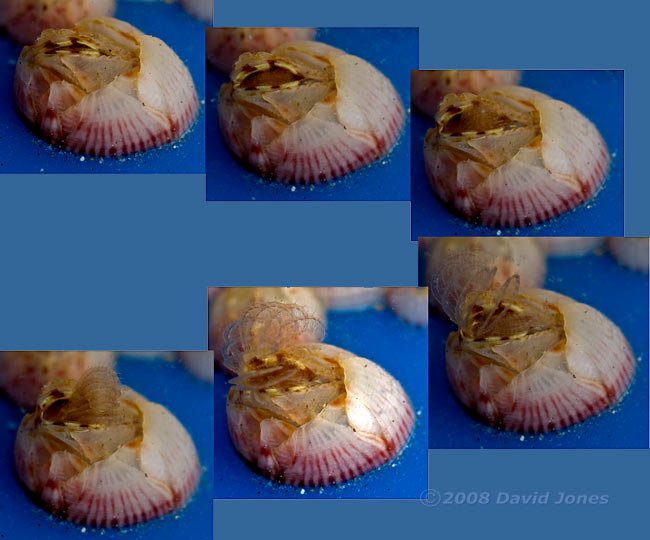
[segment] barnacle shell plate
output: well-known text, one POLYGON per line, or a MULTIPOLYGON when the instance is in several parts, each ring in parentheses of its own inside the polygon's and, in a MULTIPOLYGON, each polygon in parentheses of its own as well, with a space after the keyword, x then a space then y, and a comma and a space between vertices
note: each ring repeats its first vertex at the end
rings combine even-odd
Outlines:
POLYGON ((564 428, 598 413, 617 402, 629 386, 635 370, 635 362, 630 346, 618 327, 594 308, 550 291, 535 289, 519 293, 510 304, 523 309, 516 335, 508 335, 508 321, 502 318, 500 328, 476 339, 471 336, 471 323, 449 336, 446 353, 448 377, 454 392, 463 405, 487 423, 508 430, 523 432, 541 432, 564 428))
POLYGON ((483 91, 479 94, 446 95, 436 114, 437 127, 427 132, 424 145, 425 166, 433 191, 445 202, 451 205, 467 219, 489 226, 524 226, 547 220, 571 209, 592 197, 602 184, 608 171, 610 159, 605 143, 595 126, 573 107, 529 88, 506 86, 483 91))
POLYGON ((18 109, 28 123, 46 140, 73 152, 94 155, 121 155, 142 151, 165 144, 184 135, 198 112, 198 97, 189 71, 175 53, 160 39, 146 35, 125 22, 106 17, 82 20, 70 29, 45 30, 32 46, 24 48, 17 64, 14 82, 15 101, 18 109))
POLYGON ((183 506, 191 496, 197 486, 200 470, 197 454, 191 437, 174 416, 163 406, 150 402, 129 388, 120 385, 112 372, 103 368, 89 370, 78 382, 57 380, 46 387, 40 397, 38 410, 25 416, 18 431, 14 453, 17 473, 23 484, 52 512, 72 521, 93 526, 124 526, 151 519, 183 506))
POLYGON ((280 45, 271 52, 245 53, 238 60, 231 74, 231 82, 223 85, 220 91, 218 106, 220 126, 225 140, 232 152, 263 176, 291 183, 314 183, 338 177, 364 166, 391 150, 404 126, 405 114, 400 97, 389 80, 365 60, 325 44, 311 41, 296 41, 280 45))

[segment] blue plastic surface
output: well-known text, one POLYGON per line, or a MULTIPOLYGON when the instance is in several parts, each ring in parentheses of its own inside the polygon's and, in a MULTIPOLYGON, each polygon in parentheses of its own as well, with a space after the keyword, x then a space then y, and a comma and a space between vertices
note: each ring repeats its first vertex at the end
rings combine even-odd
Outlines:
POLYGON ((434 195, 425 172, 423 154, 423 144, 426 131, 436 124, 433 120, 414 110, 412 117, 411 148, 412 230, 411 235, 414 240, 421 236, 494 236, 500 230, 503 235, 550 236, 622 236, 624 232, 624 118, 623 114, 624 84, 623 71, 606 71, 602 70, 586 71, 550 71, 531 70, 523 72, 521 85, 532 88, 572 105, 595 124, 606 142, 612 159, 609 174, 596 196, 578 207, 548 221, 532 226, 513 228, 491 228, 470 223, 452 212, 434 195))
POLYGON ((122 383, 132 388, 154 402, 162 404, 172 412, 185 427, 193 438, 203 470, 197 491, 184 509, 157 519, 131 527, 116 529, 98 529, 77 525, 52 516, 33 502, 19 484, 14 472, 13 459, 13 446, 17 430, 24 412, 4 397, 0 397, 0 516, 11 516, 11 519, 0 519, 0 539, 51 540, 82 538, 117 538, 173 540, 186 536, 190 538, 209 538, 212 522, 212 505, 211 501, 212 481, 213 425, 209 413, 213 406, 213 390, 211 385, 194 377, 179 364, 157 359, 138 359, 122 356, 118 358, 117 370, 122 383))
MULTIPOLYGON (((207 200, 381 200, 408 201, 410 197, 410 188, 408 176, 410 154, 409 117, 396 145, 390 153, 365 167, 338 179, 311 186, 290 185, 263 179, 248 169, 230 153, 223 140, 218 122, 217 101, 219 89, 229 78, 208 65, 206 77, 207 115, 206 140, 207 200)), ((413 28, 323 28, 318 30, 315 39, 344 50, 368 61, 389 78, 402 98, 403 105, 408 109, 410 101, 410 71, 418 62, 418 30, 413 28)))
POLYGON ((228 432, 225 407, 229 385, 226 376, 219 371, 215 376, 215 464, 214 497, 218 499, 231 498, 262 498, 271 499, 294 498, 317 499, 350 498, 417 498, 427 485, 427 332, 425 328, 416 327, 400 320, 389 308, 379 310, 373 309, 355 313, 329 313, 327 334, 324 342, 341 347, 376 362, 394 376, 401 384, 410 398, 417 416, 414 432, 401 455, 377 469, 344 483, 320 488, 298 488, 273 482, 252 470, 237 453, 232 445, 228 432))
POLYGON ((204 105, 205 55, 204 24, 190 16, 178 3, 170 4, 162 0, 148 3, 128 0, 119 0, 115 17, 131 24, 146 34, 158 37, 172 48, 189 69, 195 83, 200 104, 197 120, 183 137, 162 147, 131 155, 117 158, 110 157, 100 158, 74 154, 54 147, 35 135, 16 112, 13 102, 13 81, 16 62, 23 48, 6 37, 0 37, 0 143, 2 147, 0 154, 0 173, 205 173, 205 109, 204 105))
POLYGON ((577 258, 550 257, 547 261, 547 275, 544 288, 564 294, 597 309, 620 327, 630 344, 637 361, 637 370, 630 389, 620 402, 602 413, 564 430, 539 435, 525 435, 494 429, 473 418, 456 399, 449 384, 445 368, 445 346, 449 333, 456 330, 455 324, 432 312, 429 321, 430 370, 429 375, 430 415, 429 448, 577 448, 648 448, 648 275, 630 271, 619 265, 608 253, 599 250, 592 254, 577 258))

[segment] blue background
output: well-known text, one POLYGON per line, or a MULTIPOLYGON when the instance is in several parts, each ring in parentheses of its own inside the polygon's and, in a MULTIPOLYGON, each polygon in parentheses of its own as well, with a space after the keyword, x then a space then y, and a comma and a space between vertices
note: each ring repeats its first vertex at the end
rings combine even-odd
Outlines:
MULTIPOLYGON (((532 88, 571 105, 592 121, 596 126, 605 140, 612 159, 608 176, 596 196, 580 206, 553 219, 533 226, 500 229, 506 235, 548 236, 623 236, 624 171, 623 132, 623 71, 523 71, 521 85, 532 88)), ((411 135, 412 239, 422 236, 466 236, 495 235, 498 228, 481 226, 473 224, 451 212, 434 194, 429 184, 424 165, 423 142, 427 130, 435 126, 435 121, 414 110, 411 135)))
POLYGON ((523 441, 520 434, 491 428, 470 416, 453 395, 445 370, 445 346, 449 333, 457 329, 452 323, 432 311, 430 317, 430 370, 429 374, 430 410, 429 448, 648 448, 648 275, 625 269, 608 254, 599 249, 596 253, 577 258, 552 257, 547 259, 547 274, 544 288, 564 294, 598 309, 620 327, 630 344, 637 361, 637 370, 629 390, 622 401, 602 413, 561 431, 535 435, 525 435, 523 441))
POLYGON ((402 321, 386 306, 379 309, 371 308, 361 312, 328 312, 326 343, 338 346, 377 363, 397 379, 411 399, 416 416, 415 431, 401 455, 382 466, 350 481, 321 488, 298 488, 273 482, 253 471, 239 456, 232 445, 228 432, 225 405, 229 388, 228 377, 220 372, 215 375, 215 463, 214 498, 317 498, 321 499, 344 498, 417 498, 427 486, 427 357, 427 330, 402 321))
MULTIPOLYGON (((410 160, 410 125, 408 119, 396 145, 390 153, 367 166, 351 173, 340 179, 315 185, 303 186, 265 180, 247 169, 230 153, 223 140, 219 126, 217 109, 219 88, 230 78, 208 65, 206 74, 207 118, 206 138, 207 142, 206 168, 207 173, 207 200, 410 200, 410 189, 408 173, 410 160)), ((344 50, 365 59, 390 79, 400 95, 406 111, 410 106, 410 69, 418 63, 418 31, 413 28, 320 28, 315 39, 344 50)))
POLYGON ((139 525, 118 529, 94 529, 88 526, 84 532, 83 527, 54 517, 34 503, 23 489, 15 476, 13 462, 13 446, 17 431, 24 414, 22 410, 4 397, 0 397, 0 487, 0 515, 12 517, 0 519, 0 538, 12 539, 23 538, 50 540, 78 538, 87 538, 96 534, 106 538, 150 538, 175 540, 185 534, 197 538, 208 538, 211 515, 213 426, 207 412, 213 408, 213 390, 211 385, 194 377, 179 364, 157 359, 138 359, 123 355, 118 358, 117 371, 123 384, 131 387, 151 401, 161 404, 170 410, 185 427, 193 438, 203 470, 197 490, 185 509, 139 525))
POLYGON ((151 3, 123 0, 119 0, 115 16, 131 24, 143 32, 160 38, 176 53, 189 69, 196 87, 200 105, 197 120, 182 138, 167 145, 141 153, 120 157, 94 158, 60 150, 47 143, 32 132, 15 110, 13 102, 13 84, 15 65, 22 47, 6 37, 0 37, 0 126, 0 173, 124 173, 133 172, 166 173, 201 173, 205 171, 205 101, 204 97, 205 77, 205 53, 204 24, 188 15, 179 4, 169 4, 161 0, 151 3))

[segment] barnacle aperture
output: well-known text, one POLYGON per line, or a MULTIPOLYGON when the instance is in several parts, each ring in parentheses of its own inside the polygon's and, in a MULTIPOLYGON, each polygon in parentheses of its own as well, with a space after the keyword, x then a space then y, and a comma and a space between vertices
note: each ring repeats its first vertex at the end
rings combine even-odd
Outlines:
POLYGON ((461 253, 449 258, 463 258, 463 266, 453 261, 454 267, 461 269, 453 279, 444 271, 433 277, 431 284, 432 291, 451 319, 458 324, 458 331, 451 333, 447 341, 446 354, 447 373, 454 393, 462 404, 488 424, 508 430, 523 432, 542 432, 564 428, 598 413, 617 402, 629 386, 635 370, 635 361, 629 344, 617 326, 594 308, 548 290, 536 289, 520 290, 518 276, 512 276, 501 286, 492 286, 488 278, 496 270, 485 265, 485 254, 461 253))
POLYGON ((15 403, 32 411, 36 406, 38 397, 44 385, 55 378, 64 379, 79 379, 85 371, 93 367, 113 367, 115 360, 115 353, 106 351, 5 351, 0 354, 0 387, 15 403))
POLYGON ((261 175, 292 183, 313 183, 335 178, 360 168, 388 152, 394 145, 402 129, 405 113, 399 96, 389 80, 365 60, 319 42, 309 41, 296 41, 280 45, 270 52, 244 53, 237 61, 231 75, 231 81, 222 86, 219 96, 219 120, 224 139, 234 154, 245 161, 261 175))
POLYGON ((446 95, 451 93, 458 94, 466 92, 477 94, 488 88, 498 86, 518 84, 521 77, 521 72, 516 70, 411 70, 411 87, 412 101, 420 111, 434 119, 440 103, 446 95))
POLYGON ((155 518, 183 506, 197 487, 200 471, 196 450, 189 434, 172 414, 162 406, 150 402, 129 388, 121 385, 112 368, 91 368, 77 381, 56 379, 45 386, 39 398, 36 411, 24 417, 19 428, 14 451, 16 468, 20 481, 49 511, 68 520, 93 526, 110 527, 125 526, 155 518))
POLYGON ((252 306, 243 318, 229 327, 226 340, 226 365, 236 374, 228 398, 227 411, 229 430, 234 446, 241 455, 264 475, 289 484, 317 486, 345 481, 379 466, 397 454, 407 441, 414 425, 414 413, 408 397, 398 382, 377 364, 337 347, 317 342, 301 343, 294 339, 320 323, 296 306, 272 303, 252 306))
POLYGON ((572 106, 528 88, 505 86, 486 90, 478 94, 449 94, 443 100, 436 115, 436 127, 428 130, 424 144, 424 157, 427 174, 434 192, 467 219, 489 226, 524 226, 547 220, 571 209, 592 197, 602 184, 608 171, 610 158, 605 144, 596 127, 572 106))
POLYGON ((111 18, 83 19, 71 28, 45 30, 32 46, 24 48, 17 64, 14 83, 15 100, 18 110, 37 133, 49 142, 76 153, 104 156, 118 156, 145 150, 165 144, 182 136, 190 126, 198 112, 198 97, 189 71, 175 53, 160 39, 146 35, 127 23, 111 18))
POLYGON ((67 28, 85 17, 111 16, 115 11, 115 0, 3 0, 0 12, 0 27, 5 28, 9 36, 20 43, 26 45, 32 44, 42 31, 51 28, 67 28))

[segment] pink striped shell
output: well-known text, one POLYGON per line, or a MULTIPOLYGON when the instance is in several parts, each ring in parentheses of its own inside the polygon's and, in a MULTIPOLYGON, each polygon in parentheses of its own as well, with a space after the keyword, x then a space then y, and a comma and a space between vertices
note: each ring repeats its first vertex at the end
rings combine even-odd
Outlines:
POLYGON ((131 25, 115 19, 106 17, 82 20, 70 29, 44 31, 34 45, 24 48, 16 66, 14 91, 17 108, 28 124, 47 141, 75 153, 103 156, 119 156, 160 146, 180 137, 188 130, 198 113, 198 98, 190 73, 175 53, 158 38, 145 35, 131 25))
POLYGON ((38 397, 44 385, 55 378, 66 379, 79 379, 85 371, 93 367, 113 367, 115 360, 115 353, 106 351, 5 351, 0 354, 0 388, 15 402, 22 407, 32 410, 36 407, 38 397))
POLYGON ((438 107, 444 96, 451 93, 458 94, 466 92, 477 94, 488 88, 505 85, 517 85, 521 78, 521 71, 515 70, 411 70, 411 89, 412 101, 419 110, 431 118, 435 118, 438 107))
POLYGON ((299 305, 308 313, 318 319, 325 327, 326 319, 324 310, 319 300, 310 288, 300 287, 227 287, 215 297, 210 305, 209 320, 209 348, 215 352, 215 361, 220 367, 224 368, 222 350, 225 344, 224 333, 227 327, 244 315, 251 305, 259 303, 276 302, 299 305))
POLYGON ((320 343, 294 343, 292 338, 317 322, 295 306, 267 304, 253 307, 247 315, 228 329, 227 365, 238 374, 229 393, 227 407, 228 427, 234 446, 244 459, 263 474, 273 479, 294 485, 317 486, 340 482, 351 479, 383 464, 399 453, 407 441, 414 426, 414 413, 409 399, 398 382, 377 364, 337 347, 320 343))
POLYGON ((446 349, 447 374, 453 391, 461 403, 480 419, 493 426, 517 432, 543 432, 564 428, 597 414, 617 402, 628 388, 635 371, 635 360, 630 346, 618 327, 594 308, 553 292, 539 289, 528 289, 520 291, 517 276, 513 276, 500 287, 491 287, 485 277, 491 273, 485 262, 474 255, 466 258, 465 270, 456 277, 455 283, 443 283, 444 272, 432 279, 432 290, 451 319, 458 324, 459 330, 450 334, 446 349))
POLYGON ((608 249, 614 258, 622 265, 633 270, 644 273, 648 273, 649 267, 649 242, 648 238, 617 237, 606 238, 606 244, 608 249))
POLYGON ((244 28, 224 27, 222 28, 210 28, 206 30, 206 56, 208 60, 214 67, 223 72, 230 73, 240 55, 246 52, 255 53, 262 51, 270 51, 282 43, 293 41, 312 40, 316 32, 316 28, 287 28, 279 27, 257 28, 244 28))
POLYGON ((25 416, 19 428, 14 451, 16 470, 19 478, 24 485, 48 511, 76 523, 100 527, 121 527, 152 519, 182 507, 189 499, 197 486, 200 474, 198 457, 190 435, 172 414, 164 407, 150 402, 129 388, 120 385, 113 371, 105 368, 95 368, 86 372, 79 382, 58 380, 52 381, 43 389, 36 411, 25 416))
POLYGON ((52 28, 67 28, 85 17, 92 17, 111 16, 115 11, 115 0, 3 0, 2 7, 0 11, 0 28, 5 28, 10 37, 24 45, 32 44, 42 31, 52 28))
POLYGON ((238 60, 231 74, 231 81, 220 89, 218 108, 221 131, 231 151, 262 176, 290 183, 316 183, 342 176, 368 164, 390 151, 397 141, 405 120, 405 113, 399 96, 389 80, 371 65, 362 59, 330 46, 312 41, 296 41, 280 45, 270 52, 244 53, 238 60))
POLYGON ((388 306, 395 312, 397 316, 411 324, 424 327, 428 325, 429 304, 428 299, 428 287, 395 287, 386 289, 386 298, 388 306))
POLYGON ((424 145, 425 166, 433 191, 446 203, 452 206, 466 219, 486 226, 515 227, 538 223, 562 214, 591 198, 601 186, 608 172, 610 159, 605 143, 597 129, 589 120, 571 106, 528 88, 505 86, 483 91, 479 94, 446 95, 436 114, 437 127, 427 132, 424 145))

